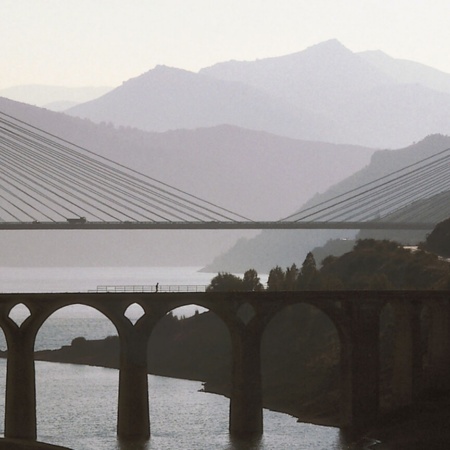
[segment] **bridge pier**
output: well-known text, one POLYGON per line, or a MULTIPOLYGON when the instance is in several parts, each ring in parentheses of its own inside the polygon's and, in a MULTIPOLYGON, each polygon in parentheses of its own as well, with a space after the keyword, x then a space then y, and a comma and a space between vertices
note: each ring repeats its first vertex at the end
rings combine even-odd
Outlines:
POLYGON ((420 319, 420 304, 407 303, 393 304, 395 315, 394 327, 395 325, 395 330, 393 364, 393 371, 391 384, 392 390, 392 407, 396 408, 406 406, 412 404, 422 390, 422 333, 420 319))
POLYGON ((5 410, 5 437, 8 438, 35 440, 37 436, 36 419, 36 398, 35 375, 34 352, 34 343, 35 337, 19 329, 14 334, 7 339, 8 345, 5 410))
POLYGON ((117 434, 119 438, 126 440, 137 440, 148 439, 150 436, 150 425, 148 391, 147 350, 148 337, 142 333, 133 328, 132 330, 121 337, 120 362, 118 406, 118 413, 117 434))
POLYGON ((425 379, 425 387, 440 391, 441 390, 450 390, 450 309, 447 303, 441 302, 434 302, 430 307, 430 320, 428 332, 428 342, 427 363, 424 375, 425 379))
POLYGON ((261 358, 260 354, 261 340, 261 332, 250 329, 246 326, 234 331, 231 336, 232 346, 233 363, 232 372, 232 385, 230 401, 230 409, 229 430, 232 435, 240 437, 257 436, 263 434, 263 417, 262 396, 261 373, 261 358))
POLYGON ((342 400, 342 409, 345 428, 352 432, 359 432, 376 420, 379 414, 380 390, 379 362, 380 354, 379 343, 380 309, 375 300, 367 300, 362 297, 360 301, 345 305, 346 314, 350 324, 350 337, 347 351, 344 351, 341 359, 342 375, 344 382, 342 400))

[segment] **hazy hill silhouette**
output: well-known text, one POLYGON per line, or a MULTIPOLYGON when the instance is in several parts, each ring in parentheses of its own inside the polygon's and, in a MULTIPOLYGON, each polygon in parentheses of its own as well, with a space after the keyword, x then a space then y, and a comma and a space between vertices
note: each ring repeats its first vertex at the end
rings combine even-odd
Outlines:
POLYGON ((90 119, 96 122, 111 122, 117 125, 136 127, 148 131, 163 131, 179 129, 192 129, 227 124, 257 130, 264 130, 272 133, 304 139, 329 141, 339 130, 333 121, 321 115, 305 109, 299 104, 294 106, 290 102, 276 97, 255 87, 234 81, 221 80, 206 75, 158 65, 156 68, 125 82, 119 87, 99 98, 69 109, 68 114, 90 119))
POLYGON ((384 85, 395 83, 394 79, 385 74, 345 47, 338 40, 330 40, 308 48, 302 51, 292 54, 253 61, 238 61, 222 62, 201 70, 200 73, 205 74, 228 81, 239 81, 288 100, 294 105, 301 104, 305 107, 317 112, 331 114, 337 105, 362 92, 384 85))
MULTIPOLYGON (((140 171, 202 197, 255 219, 277 219, 289 213, 312 196, 351 174, 368 163, 373 150, 361 147, 301 141, 230 126, 221 126, 196 130, 181 130, 163 133, 151 133, 129 128, 118 129, 106 124, 99 125, 63 114, 0 98, 0 110, 140 171)), ((86 233, 78 234, 61 232, 45 233, 3 233, 0 238, 2 246, 0 262, 6 265, 102 265, 144 265, 149 264, 172 265, 202 265, 230 247, 239 236, 251 236, 256 233, 228 232, 201 233, 193 232, 122 232, 86 233)))
POLYGON ((450 97, 448 93, 450 75, 423 66, 392 59, 383 63, 373 56, 353 53, 334 39, 314 46, 295 54, 249 62, 224 61, 200 72, 220 79, 237 81, 251 85, 311 111, 326 115, 341 126, 341 135, 334 138, 333 142, 344 142, 391 148, 407 145, 433 133, 450 133, 450 126, 447 120, 450 109, 450 97), (430 78, 436 81, 426 83, 430 78))
MULTIPOLYGON (((317 247, 324 245, 329 239, 336 238, 354 239, 357 233, 353 231, 301 230, 281 231, 274 232, 269 230, 262 232, 253 238, 240 240, 227 252, 220 255, 210 264, 206 266, 205 271, 211 272, 226 271, 236 273, 242 272, 253 267, 261 273, 266 272, 278 264, 282 267, 289 267, 292 263, 301 264, 307 253, 317 247)), ((450 136, 432 135, 415 144, 399 150, 380 150, 373 154, 370 164, 346 178, 321 194, 316 195, 304 204, 302 208, 346 192, 369 181, 377 179, 385 175, 450 147, 450 136)), ((394 231, 367 231, 361 232, 360 237, 368 238, 373 236, 379 239, 412 239, 407 243, 416 243, 425 238, 426 232, 412 232, 402 233, 394 231)), ((417 221, 426 220, 426 217, 417 217, 417 221)), ((447 213, 443 211, 444 218, 447 213)), ((342 247, 339 243, 338 248, 342 247)))
POLYGON ((361 57, 391 78, 400 83, 409 84, 419 84, 425 87, 442 92, 450 93, 450 78, 449 74, 417 62, 401 59, 394 58, 379 50, 374 51, 368 51, 357 53, 361 57))
POLYGON ((24 102, 33 105, 38 106, 57 111, 61 111, 77 104, 82 103, 101 96, 113 88, 109 87, 94 87, 90 86, 84 87, 71 87, 43 85, 21 85, 0 89, 0 97, 5 97, 15 101, 24 102))
POLYGON ((184 70, 160 66, 124 83, 104 96, 68 109, 68 114, 91 119, 96 122, 111 122, 117 125, 130 126, 150 131, 162 131, 178 129, 191 129, 226 124, 257 130, 261 130, 294 138, 340 143, 348 143, 375 147, 396 148, 407 145, 433 133, 450 133, 450 124, 447 119, 450 113, 450 75, 417 63, 394 59, 380 52, 353 53, 336 40, 329 40, 293 54, 254 61, 232 61, 219 63, 195 73, 184 70))

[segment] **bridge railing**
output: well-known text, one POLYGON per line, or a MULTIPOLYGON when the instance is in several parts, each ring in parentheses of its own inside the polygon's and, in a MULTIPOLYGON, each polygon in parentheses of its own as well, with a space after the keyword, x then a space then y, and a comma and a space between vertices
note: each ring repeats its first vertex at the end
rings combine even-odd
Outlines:
POLYGON ((208 285, 99 285, 95 290, 91 290, 88 292, 105 293, 141 293, 172 292, 205 292, 208 285))

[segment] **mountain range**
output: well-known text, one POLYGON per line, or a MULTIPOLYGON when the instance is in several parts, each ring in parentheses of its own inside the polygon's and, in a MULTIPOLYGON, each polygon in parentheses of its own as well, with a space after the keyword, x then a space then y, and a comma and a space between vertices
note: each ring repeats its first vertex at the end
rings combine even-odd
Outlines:
POLYGON ((434 133, 450 133, 450 124, 447 119, 450 112, 450 75, 416 63, 392 58, 380 52, 354 53, 335 40, 330 40, 293 54, 247 62, 229 61, 205 68, 196 73, 174 68, 160 66, 126 82, 101 97, 68 109, 67 114, 91 119, 96 122, 111 122, 117 125, 136 127, 148 131, 163 131, 179 129, 192 129, 227 124, 299 139, 361 145, 379 148, 399 148, 434 133))

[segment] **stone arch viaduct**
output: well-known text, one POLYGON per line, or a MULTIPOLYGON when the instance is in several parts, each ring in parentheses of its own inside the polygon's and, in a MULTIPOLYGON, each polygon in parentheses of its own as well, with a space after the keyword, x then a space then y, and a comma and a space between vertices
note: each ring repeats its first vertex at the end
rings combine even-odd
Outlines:
POLYGON ((343 427, 355 430, 361 429, 373 422, 380 413, 380 318, 383 310, 388 303, 395 316, 395 339, 393 343, 392 403, 395 407, 410 404, 429 386, 447 390, 450 386, 450 292, 440 291, 341 291, 195 293, 68 293, 38 294, 0 294, 0 325, 4 332, 8 347, 5 418, 5 437, 34 440, 36 436, 36 399, 34 353, 34 345, 37 333, 48 317, 60 308, 75 304, 87 305, 104 314, 116 327, 120 340, 120 364, 117 429, 118 437, 128 439, 144 439, 150 437, 150 425, 147 378, 147 344, 153 328, 166 313, 180 306, 195 304, 211 310, 221 318, 229 331, 232 349, 232 362, 229 430, 234 435, 257 435, 263 432, 260 345, 264 330, 275 315, 289 305, 307 303, 321 310, 334 323, 340 339, 341 357, 341 422, 343 427), (11 309, 20 304, 26 305, 31 314, 20 326, 10 317, 11 309), (127 307, 136 303, 143 308, 144 314, 134 325, 126 316, 127 307), (430 322, 427 327, 420 325, 425 310, 430 322), (424 359, 424 342, 428 343, 424 359))

